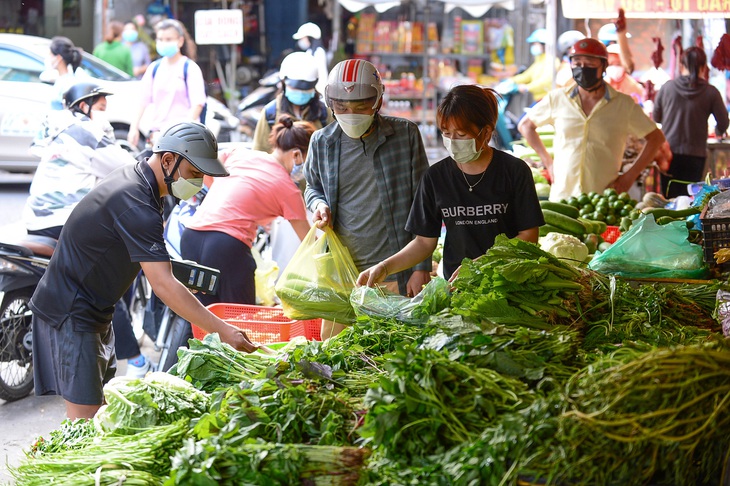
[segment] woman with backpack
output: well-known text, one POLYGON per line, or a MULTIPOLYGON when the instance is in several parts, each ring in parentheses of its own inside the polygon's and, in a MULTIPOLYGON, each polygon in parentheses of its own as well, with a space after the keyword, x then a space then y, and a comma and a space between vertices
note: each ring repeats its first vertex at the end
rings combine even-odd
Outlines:
POLYGON ((195 46, 182 23, 173 19, 166 19, 156 25, 156 49, 161 58, 150 65, 141 80, 141 100, 139 113, 129 131, 128 140, 132 145, 137 146, 139 139, 139 122, 146 111, 150 130, 148 138, 153 144, 157 133, 176 123, 184 121, 202 121, 202 116, 206 103, 205 83, 201 69, 195 62, 195 46))

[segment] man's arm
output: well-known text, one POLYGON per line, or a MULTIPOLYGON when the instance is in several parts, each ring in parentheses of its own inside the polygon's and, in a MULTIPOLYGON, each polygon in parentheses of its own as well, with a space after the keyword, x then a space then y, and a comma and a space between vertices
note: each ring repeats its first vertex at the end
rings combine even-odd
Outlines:
POLYGON ((661 129, 657 128, 645 136, 646 144, 636 160, 629 169, 614 180, 608 187, 612 187, 619 193, 628 191, 644 170, 647 167, 652 163, 657 152, 661 146, 666 141, 661 129))
POLYGON ((177 314, 186 320, 193 323, 202 329, 210 333, 218 332, 221 340, 229 344, 238 350, 251 353, 257 349, 250 341, 243 331, 223 321, 206 309, 192 294, 185 286, 176 279, 172 273, 172 265, 168 262, 141 262, 142 269, 156 295, 177 314))
MULTIPOLYGON (((411 136, 411 152, 413 155, 412 178, 412 188, 411 201, 414 200, 420 183, 429 166, 428 159, 420 132, 416 126, 411 136)), ((410 278, 407 284, 407 288, 408 294, 416 295, 420 290, 430 279, 430 273, 432 270, 432 259, 430 253, 424 260, 413 266, 414 273, 410 278)))
POLYGON ((553 160, 537 132, 537 127, 533 121, 526 114, 522 119, 518 125, 518 130, 523 136, 529 145, 533 148, 540 158, 543 165, 549 174, 551 181, 554 179, 553 170, 553 160))

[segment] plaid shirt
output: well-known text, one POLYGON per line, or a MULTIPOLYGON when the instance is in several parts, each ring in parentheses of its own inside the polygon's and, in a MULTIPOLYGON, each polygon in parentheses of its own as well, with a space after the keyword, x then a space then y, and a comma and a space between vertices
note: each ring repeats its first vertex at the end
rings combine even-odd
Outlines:
MULTIPOLYGON (((420 133, 416 124, 406 119, 376 115, 376 132, 377 140, 374 156, 375 174, 383 218, 387 230, 388 242, 391 254, 398 252, 413 239, 413 235, 405 230, 405 226, 419 182, 429 165, 420 133)), ((336 221, 339 196, 339 168, 341 163, 356 163, 356 161, 340 161, 340 135, 343 131, 336 122, 314 133, 311 139, 304 170, 306 181, 305 202, 313 212, 322 201, 330 207, 333 222, 336 221)), ((411 271, 406 271, 398 274, 399 287, 403 293, 411 271)), ((413 269, 431 271, 431 258, 413 267, 413 269)), ((370 234, 364 237, 378 237, 370 234)))

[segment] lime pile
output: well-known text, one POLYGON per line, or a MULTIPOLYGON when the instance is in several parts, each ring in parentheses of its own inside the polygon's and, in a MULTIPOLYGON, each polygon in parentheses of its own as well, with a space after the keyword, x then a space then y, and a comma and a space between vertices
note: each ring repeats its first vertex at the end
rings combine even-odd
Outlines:
POLYGON ((622 222, 622 218, 626 218, 630 222, 630 216, 635 207, 638 202, 632 198, 627 192, 618 193, 614 188, 606 188, 601 195, 594 191, 565 199, 559 201, 579 209, 579 216, 586 219, 598 221, 602 221, 609 225, 613 226, 618 225, 622 222))

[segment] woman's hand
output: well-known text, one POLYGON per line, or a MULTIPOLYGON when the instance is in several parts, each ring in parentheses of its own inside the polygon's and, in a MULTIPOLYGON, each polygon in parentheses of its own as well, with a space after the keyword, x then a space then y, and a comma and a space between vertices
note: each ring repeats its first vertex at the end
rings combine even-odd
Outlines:
POLYGON ((384 263, 381 262, 360 273, 360 274, 357 280, 357 285, 360 286, 366 285, 372 287, 381 282, 387 277, 387 269, 384 263))

